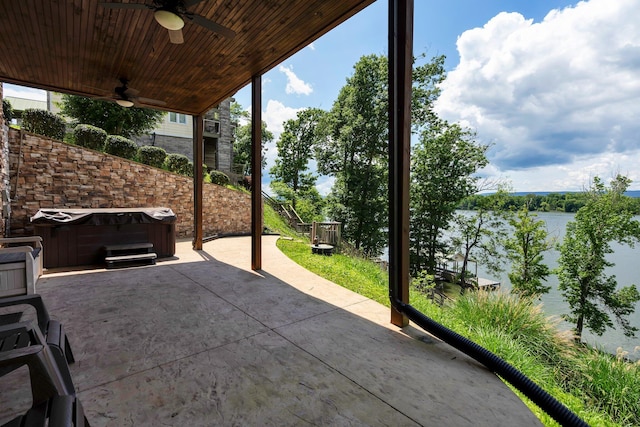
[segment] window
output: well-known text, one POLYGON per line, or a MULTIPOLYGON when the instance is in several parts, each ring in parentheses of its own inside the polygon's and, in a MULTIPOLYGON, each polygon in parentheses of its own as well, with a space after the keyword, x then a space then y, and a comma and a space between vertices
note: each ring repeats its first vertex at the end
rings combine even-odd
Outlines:
POLYGON ((170 112, 169 115, 169 122, 173 123, 186 124, 187 122, 187 118, 185 114, 170 112))

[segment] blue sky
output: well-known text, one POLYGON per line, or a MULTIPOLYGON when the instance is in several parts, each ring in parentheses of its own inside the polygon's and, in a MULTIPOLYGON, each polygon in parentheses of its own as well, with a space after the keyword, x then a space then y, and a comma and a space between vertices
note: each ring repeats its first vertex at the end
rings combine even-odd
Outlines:
MULTIPOLYGON (((640 189, 640 172, 637 167, 640 156, 640 27, 640 0, 591 0, 582 2, 561 0, 532 1, 510 0, 476 1, 472 0, 438 1, 415 0, 414 54, 446 55, 448 75, 437 107, 440 115, 453 122, 459 122, 477 132, 477 141, 492 145, 488 155, 491 163, 481 174, 488 177, 508 180, 515 191, 581 191, 596 174, 606 179, 620 172, 634 180, 630 189, 640 189)), ((378 1, 358 15, 313 43, 263 76, 263 117, 271 131, 279 135, 284 121, 295 116, 296 110, 307 107, 330 108, 361 55, 387 53, 387 1, 378 1)), ((247 109, 251 105, 250 90, 246 87, 236 95, 236 100, 247 109)), ((327 193, 332 181, 323 176, 319 181, 320 192, 327 193)), ((267 152, 268 165, 272 164, 276 149, 272 145, 267 152)))
MULTIPOLYGON (((442 117, 476 130, 478 142, 492 144, 488 156, 491 164, 481 172, 484 176, 509 180, 514 191, 581 191, 595 174, 606 179, 617 173, 625 174, 633 180, 632 189, 640 188, 640 86, 640 0, 590 0, 581 2, 561 0, 453 0, 449 1, 415 0, 414 54, 446 55, 448 76, 436 107, 442 117)), ((330 108, 361 56, 387 53, 387 0, 379 1, 263 75, 263 119, 278 138, 284 122, 306 107, 330 108)), ((251 106, 250 87, 236 93, 235 99, 248 110, 251 106)), ((327 176, 318 181, 320 192, 326 195, 332 182, 327 176)), ((274 144, 267 150, 268 169, 272 164, 276 153, 274 144)), ((13 89, 5 85, 6 96, 13 89)))

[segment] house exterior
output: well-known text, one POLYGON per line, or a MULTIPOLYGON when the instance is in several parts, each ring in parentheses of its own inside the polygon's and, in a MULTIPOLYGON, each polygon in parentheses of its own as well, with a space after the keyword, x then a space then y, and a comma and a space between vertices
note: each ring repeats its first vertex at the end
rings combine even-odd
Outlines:
POLYGON ((4 99, 8 101, 11 105, 14 115, 14 116, 11 122, 6 124, 9 125, 13 124, 16 125, 21 125, 21 115, 24 110, 29 109, 37 109, 48 110, 47 104, 48 105, 47 101, 29 99, 9 96, 5 96, 4 99))
MULTIPOLYGON (((204 125, 204 162, 209 170, 218 170, 233 178, 233 142, 235 134, 235 127, 231 124, 230 105, 234 98, 228 98, 219 104, 218 108, 212 109, 205 114, 204 125)), ((169 154, 174 153, 186 155, 193 162, 193 120, 191 115, 173 112, 168 112, 163 118, 162 122, 148 134, 137 136, 132 139, 140 146, 149 145, 164 148, 169 154)), ((31 108, 48 110, 54 113, 59 113, 60 109, 58 105, 61 101, 61 94, 53 92, 48 92, 46 101, 28 99, 12 97, 5 97, 11 104, 16 116, 13 120, 13 124, 20 124, 20 115, 23 110, 31 108)))
MULTIPOLYGON (((218 108, 211 109, 205 114, 204 123, 204 162, 209 170, 217 170, 233 176, 233 142, 235 134, 235 127, 231 124, 230 107, 233 98, 228 98, 219 104, 218 108)), ((192 116, 180 113, 169 112, 162 121, 151 133, 133 138, 139 146, 148 145, 161 147, 169 153, 183 154, 193 161, 193 123, 192 116)))

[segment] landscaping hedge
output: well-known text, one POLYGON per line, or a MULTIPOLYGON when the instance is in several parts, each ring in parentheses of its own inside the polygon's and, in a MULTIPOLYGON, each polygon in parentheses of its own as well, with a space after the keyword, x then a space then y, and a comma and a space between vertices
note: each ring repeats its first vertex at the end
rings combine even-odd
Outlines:
POLYGON ((63 140, 65 133, 66 124, 63 118, 46 110, 34 109, 25 109, 22 114, 22 129, 27 131, 59 140, 63 140))
POLYGON ((105 151, 106 153, 114 155, 131 160, 134 160, 138 150, 137 145, 133 141, 122 136, 116 135, 111 135, 107 137, 105 144, 105 151))
POLYGON ((174 153, 167 155, 164 163, 164 167, 168 170, 172 172, 188 176, 193 176, 193 165, 185 155, 174 153))
POLYGON ((141 163, 161 169, 167 156, 167 152, 163 148, 154 146, 143 146, 138 149, 138 159, 141 163))
POLYGON ((107 137, 107 132, 98 127, 86 124, 78 124, 74 129, 73 133, 74 137, 74 142, 78 145, 83 147, 101 151, 104 150, 105 144, 107 137))
POLYGON ((5 124, 8 125, 10 124, 14 116, 14 114, 13 109, 11 104, 8 100, 4 99, 2 101, 2 107, 5 124))
POLYGON ((212 183, 225 186, 230 184, 230 180, 228 176, 224 173, 220 171, 214 170, 213 170, 209 172, 210 178, 212 183))

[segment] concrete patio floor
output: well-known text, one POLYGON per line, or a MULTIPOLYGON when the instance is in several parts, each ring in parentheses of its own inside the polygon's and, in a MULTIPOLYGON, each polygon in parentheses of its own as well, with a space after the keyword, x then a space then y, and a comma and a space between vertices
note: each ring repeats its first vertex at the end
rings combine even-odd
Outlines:
MULTIPOLYGON (((389 323, 389 309, 300 268, 276 248, 276 236, 264 236, 262 271, 250 271, 250 237, 225 238, 205 243, 203 251, 192 251, 190 241, 178 242, 175 258, 160 261, 154 266, 109 270, 104 269, 49 273, 42 277, 37 286, 52 316, 63 323, 77 359, 70 371, 91 426, 280 426, 303 425, 345 426, 535 426, 541 423, 500 379, 466 356, 415 327, 399 329, 389 323)), ((30 406, 24 392, 7 393, 20 373, 0 381, 0 422, 30 406)))

